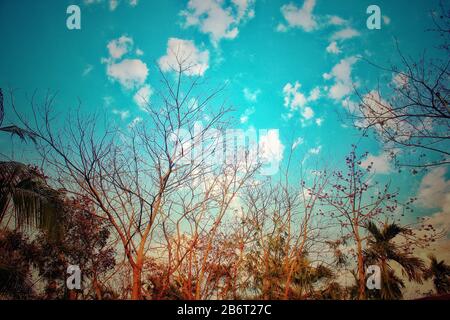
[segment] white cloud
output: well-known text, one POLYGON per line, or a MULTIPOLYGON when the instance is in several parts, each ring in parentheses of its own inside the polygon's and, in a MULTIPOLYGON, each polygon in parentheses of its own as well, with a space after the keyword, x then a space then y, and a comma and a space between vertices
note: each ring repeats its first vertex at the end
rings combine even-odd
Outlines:
POLYGON ((374 172, 378 174, 386 174, 392 171, 391 162, 391 156, 389 152, 382 152, 381 154, 377 155, 368 154, 368 156, 362 161, 360 167, 367 169, 370 165, 373 171, 374 172))
POLYGON ((393 85, 398 88, 404 88, 408 86, 409 79, 408 78, 404 73, 396 73, 398 74, 393 74, 392 81, 393 85))
POLYGON ((117 63, 112 63, 108 64, 107 69, 107 74, 111 80, 119 82, 125 89, 131 89, 143 85, 148 75, 148 69, 145 63, 138 59, 125 59, 117 63))
POLYGON ((258 89, 254 91, 249 90, 251 89, 245 88, 244 87, 243 91, 245 99, 250 102, 256 102, 259 94, 262 92, 260 91, 262 90, 258 89))
POLYGON ((314 31, 317 27, 317 23, 315 18, 312 12, 314 8, 316 0, 305 0, 301 8, 292 3, 287 4, 282 6, 281 9, 282 14, 288 25, 282 24, 277 25, 277 31, 285 31, 290 28, 300 28, 307 32, 314 31))
POLYGON ((425 217, 424 224, 431 224, 437 231, 442 231, 447 235, 446 239, 447 248, 450 247, 450 224, 450 180, 446 180, 447 168, 443 167, 438 167, 431 170, 428 174, 423 177, 417 195, 419 205, 425 208, 436 209, 440 209, 439 211, 430 216, 425 217))
POLYGON ((417 197, 419 202, 423 207, 430 208, 443 208, 447 211, 450 210, 450 180, 447 180, 445 177, 447 170, 445 167, 440 167, 432 169, 427 175, 426 174, 423 178, 420 185, 417 197))
POLYGON ((346 20, 338 16, 334 15, 333 16, 329 16, 329 23, 332 25, 340 26, 346 24, 347 22, 346 20))
POLYGON ((209 34, 212 43, 216 46, 221 39, 233 39, 239 34, 239 24, 254 17, 254 0, 233 0, 227 5, 223 0, 190 0, 187 5, 187 9, 180 12, 180 15, 184 17, 185 19, 184 27, 196 26, 202 33, 209 34))
MULTIPOLYGON (((116 10, 120 2, 120 0, 108 0, 108 7, 110 11, 112 11, 116 10)), ((84 3, 87 5, 98 4, 103 3, 106 1, 102 0, 84 0, 84 3)), ((133 7, 137 5, 138 4, 138 0, 127 0, 126 2, 131 6, 133 7)))
POLYGON ((281 162, 283 158, 284 146, 280 140, 278 130, 272 129, 273 130, 268 130, 267 134, 260 136, 259 141, 259 155, 261 159, 265 162, 281 162))
POLYGON ((329 97, 336 100, 340 100, 351 93, 354 85, 351 76, 352 68, 353 64, 358 61, 358 57, 353 56, 348 58, 343 59, 336 65, 332 68, 331 72, 323 75, 324 79, 334 79, 335 83, 331 87, 328 93, 329 97))
POLYGON ((341 51, 339 47, 338 46, 336 41, 332 41, 327 47, 326 50, 328 53, 339 54, 341 51))
POLYGON ((150 98, 153 92, 149 84, 145 85, 138 90, 134 96, 133 99, 138 106, 142 109, 144 110, 147 105, 149 104, 150 98))
POLYGON ((284 87, 283 89, 284 99, 284 106, 289 108, 290 110, 294 110, 298 108, 302 108, 306 105, 307 100, 304 94, 299 91, 301 85, 297 80, 293 86, 291 83, 287 83, 284 87))
POLYGON ((322 118, 317 118, 315 121, 317 126, 321 126, 323 123, 324 119, 322 118))
POLYGON ((322 77, 326 80, 328 80, 332 78, 332 75, 328 73, 323 73, 322 77))
POLYGON ((93 70, 93 66, 91 65, 87 65, 83 71, 82 74, 82 76, 86 76, 87 75, 93 70))
POLYGON ((353 113, 357 111, 358 109, 358 103, 355 102, 349 99, 351 98, 347 97, 346 98, 342 100, 342 106, 348 110, 349 112, 353 113))
POLYGON ((240 118, 240 122, 243 124, 247 123, 249 119, 250 115, 251 115, 255 112, 255 108, 253 107, 251 108, 247 108, 241 116, 240 118))
POLYGON ((331 41, 341 40, 346 40, 360 35, 360 33, 356 30, 350 27, 347 27, 332 34, 331 39, 331 41))
POLYGON ((306 107, 302 110, 301 111, 301 115, 307 120, 311 119, 314 115, 314 111, 310 107, 306 107))
POLYGON ((112 112, 113 114, 118 115, 120 116, 121 120, 124 120, 128 118, 130 114, 131 113, 127 110, 121 110, 113 109, 112 112))
POLYGON ((301 85, 297 80, 294 85, 288 83, 284 86, 283 90, 284 100, 284 105, 289 111, 291 113, 297 110, 299 111, 301 116, 306 120, 308 120, 314 117, 314 113, 313 109, 309 106, 307 106, 307 103, 318 99, 320 95, 320 90, 317 86, 311 91, 308 97, 307 97, 300 91, 301 85))
POLYGON ((321 91, 320 93, 320 89, 319 87, 315 87, 315 88, 311 90, 308 98, 308 101, 315 101, 320 97, 321 91))
POLYGON ((182 61, 183 72, 188 75, 192 75, 203 76, 204 72, 209 68, 209 50, 200 51, 195 45, 193 41, 174 38, 169 38, 166 55, 162 56, 158 61, 159 66, 163 72, 178 70, 179 66, 177 61, 182 61))
POLYGON ((122 58, 122 56, 128 53, 132 47, 133 45, 133 39, 127 36, 121 36, 120 38, 112 40, 107 44, 108 52, 109 50, 109 55, 114 59, 118 59, 122 58))
POLYGON ((109 0, 109 7, 111 11, 114 11, 117 7, 119 3, 119 1, 117 0, 109 0))
POLYGON ((124 35, 116 39, 111 40, 107 45, 109 56, 108 58, 103 58, 102 63, 107 63, 106 72, 110 80, 118 82, 127 90, 142 86, 145 82, 148 75, 148 67, 142 60, 129 58, 123 59, 125 55, 131 52, 134 44, 133 38, 124 35))

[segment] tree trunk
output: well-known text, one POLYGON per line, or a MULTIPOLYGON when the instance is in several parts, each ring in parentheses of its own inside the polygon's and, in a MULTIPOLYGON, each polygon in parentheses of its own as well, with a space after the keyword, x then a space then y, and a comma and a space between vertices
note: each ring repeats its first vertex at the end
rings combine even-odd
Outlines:
POLYGON ((358 282, 359 294, 358 298, 361 300, 365 300, 366 298, 366 290, 365 276, 364 265, 362 248, 361 239, 360 239, 358 230, 356 228, 356 232, 355 236, 357 244, 357 256, 358 278, 358 282))
POLYGON ((141 291, 141 287, 142 283, 141 278, 142 270, 142 266, 138 265, 137 266, 133 268, 132 278, 133 282, 132 287, 132 292, 131 299, 134 300, 141 300, 142 296, 141 291))

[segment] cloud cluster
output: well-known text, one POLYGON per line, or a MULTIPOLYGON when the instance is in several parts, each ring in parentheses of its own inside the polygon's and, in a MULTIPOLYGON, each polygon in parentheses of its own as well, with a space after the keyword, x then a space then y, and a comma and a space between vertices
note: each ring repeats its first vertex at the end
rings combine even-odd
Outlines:
POLYGON ((257 99, 262 90, 259 89, 255 89, 257 90, 252 91, 248 88, 244 88, 243 91, 245 99, 250 102, 257 102, 257 99))
POLYGON ((347 96, 351 93, 353 89, 354 83, 351 76, 353 66, 358 60, 358 56, 353 56, 340 60, 340 62, 333 67, 330 73, 325 73, 322 77, 326 80, 334 80, 334 84, 329 88, 328 95, 331 99, 340 100, 347 96))
MULTIPOLYGON (((135 52, 133 52, 134 42, 132 38, 123 34, 121 37, 111 40, 107 45, 109 57, 102 59, 102 63, 106 63, 106 74, 111 81, 119 83, 123 89, 129 91, 136 90, 133 100, 142 110, 148 104, 152 91, 150 85, 146 84, 149 70, 145 62, 138 58, 132 55, 141 55, 144 53, 139 49, 135 52)), ((121 119, 126 119, 129 114, 122 111, 120 113, 116 110, 115 114, 120 115, 121 119)))
MULTIPOLYGON (((119 5, 121 1, 119 0, 107 0, 108 4, 109 10, 112 11, 116 10, 119 5)), ((84 0, 85 5, 99 4, 105 2, 104 0, 84 0)), ((139 0, 126 0, 125 3, 126 1, 129 5, 133 7, 137 6, 139 0)))
POLYGON ((132 89, 143 85, 145 82, 148 75, 148 69, 146 64, 139 59, 125 59, 116 63, 111 63, 107 65, 107 73, 110 79, 117 81, 126 89, 132 89))
POLYGON ((316 1, 314 0, 305 0, 302 7, 297 7, 295 4, 291 3, 281 6, 281 12, 283 16, 286 21, 286 24, 280 23, 277 27, 277 31, 284 32, 291 28, 300 28, 307 32, 317 29, 318 24, 314 15, 313 16, 313 11, 316 1))
POLYGON ((210 36, 211 41, 216 47, 221 39, 232 39, 236 38, 239 32, 239 25, 243 22, 254 17, 254 0, 231 0, 228 4, 221 0, 189 0, 186 10, 182 10, 179 14, 185 18, 183 27, 197 27, 199 31, 210 36))
MULTIPOLYGON (((308 120, 314 117, 314 112, 312 108, 306 104, 310 102, 317 100, 320 96, 320 89, 317 87, 311 90, 308 96, 301 92, 301 85, 297 80, 294 84, 288 83, 284 86, 283 90, 284 102, 284 106, 288 109, 290 114, 298 110, 301 116, 304 120, 308 120)), ((292 116, 288 116, 289 119, 292 116)))
POLYGON ((444 167, 438 167, 431 170, 428 174, 424 176, 421 182, 417 196, 419 204, 426 208, 440 208, 447 212, 450 214, 450 180, 447 180, 445 176, 448 170, 444 167))
POLYGON ((368 156, 362 161, 360 166, 365 169, 369 167, 370 166, 373 172, 377 173, 378 174, 386 174, 392 171, 392 168, 391 163, 392 157, 390 153, 385 151, 378 155, 368 154, 368 156))
POLYGON ((190 40, 186 40, 175 38, 169 38, 167 45, 166 54, 158 60, 158 65, 163 72, 178 71, 181 66, 182 72, 187 75, 203 76, 205 72, 209 67, 209 50, 201 50, 196 47, 194 42, 190 40))

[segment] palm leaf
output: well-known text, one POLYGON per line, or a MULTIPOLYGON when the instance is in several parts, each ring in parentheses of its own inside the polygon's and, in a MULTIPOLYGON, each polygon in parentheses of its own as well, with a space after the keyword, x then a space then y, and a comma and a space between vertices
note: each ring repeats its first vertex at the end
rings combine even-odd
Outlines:
POLYGON ((371 221, 369 221, 366 226, 367 229, 370 233, 375 239, 376 241, 380 241, 384 240, 382 233, 380 231, 376 225, 376 224, 371 221))
POLYGON ((15 125, 11 125, 11 126, 4 127, 0 127, 0 131, 11 133, 11 135, 15 135, 19 137, 20 139, 24 141, 27 139, 29 139, 36 143, 36 139, 37 135, 33 132, 25 129, 23 129, 15 125))
POLYGON ((0 208, 2 213, 6 212, 7 207, 11 199, 13 204, 16 227, 21 228, 32 227, 36 227, 46 231, 53 237, 58 234, 60 218, 63 208, 61 196, 59 192, 49 187, 44 178, 31 168, 21 163, 13 162, 0 162, 0 208))
POLYGON ((384 240, 387 241, 388 241, 396 237, 397 235, 406 231, 406 229, 401 227, 394 223, 390 224, 386 224, 383 229, 382 234, 384 240))

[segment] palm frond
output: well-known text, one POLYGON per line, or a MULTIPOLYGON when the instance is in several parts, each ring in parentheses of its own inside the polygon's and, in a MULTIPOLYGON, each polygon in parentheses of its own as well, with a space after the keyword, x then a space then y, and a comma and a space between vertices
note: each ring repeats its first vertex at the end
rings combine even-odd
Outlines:
POLYGON ((370 221, 369 221, 366 226, 366 228, 369 232, 375 239, 376 241, 380 241, 384 240, 382 234, 374 222, 370 221))
POLYGON ((16 227, 21 228, 32 227, 36 227, 46 231, 52 236, 56 236, 59 228, 59 222, 63 208, 62 199, 60 193, 47 185, 44 178, 31 168, 21 163, 15 162, 0 162, 0 212, 5 212, 12 198, 16 227))
POLYGON ((0 131, 8 132, 12 135, 14 135, 18 136, 21 140, 25 141, 28 139, 32 140, 35 144, 37 135, 33 132, 25 129, 23 129, 15 125, 10 125, 12 126, 0 127, 0 131))
POLYGON ((401 233, 406 231, 407 229, 401 227, 394 223, 390 224, 385 224, 385 225, 382 231, 382 235, 384 240, 387 241, 391 240, 401 233))

